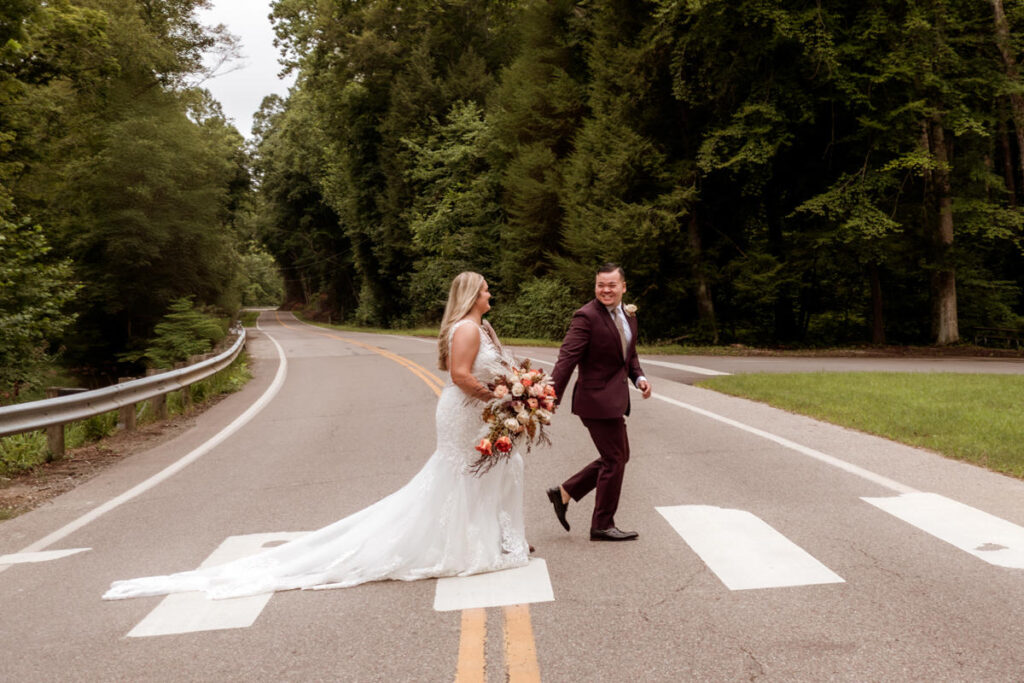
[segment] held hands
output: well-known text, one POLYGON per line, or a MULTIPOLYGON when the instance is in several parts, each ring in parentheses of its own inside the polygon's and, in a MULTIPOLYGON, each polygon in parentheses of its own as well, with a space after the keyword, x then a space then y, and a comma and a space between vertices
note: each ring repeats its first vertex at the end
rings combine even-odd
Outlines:
POLYGON ((652 388, 649 382, 645 379, 642 379, 637 382, 636 386, 642 393, 642 398, 647 399, 651 396, 652 388))

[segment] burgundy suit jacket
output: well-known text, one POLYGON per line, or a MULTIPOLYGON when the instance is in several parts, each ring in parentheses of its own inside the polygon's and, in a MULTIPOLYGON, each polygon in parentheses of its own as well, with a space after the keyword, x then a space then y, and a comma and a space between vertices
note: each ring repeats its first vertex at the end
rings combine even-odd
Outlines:
POLYGON ((636 316, 626 316, 631 332, 631 339, 624 359, 620 338, 613 319, 602 303, 595 299, 574 312, 570 327, 562 343, 552 376, 559 403, 575 367, 579 367, 579 374, 573 391, 572 412, 582 418, 599 419, 614 419, 630 413, 630 403, 628 381, 635 382, 643 374, 636 352, 638 325, 636 316))

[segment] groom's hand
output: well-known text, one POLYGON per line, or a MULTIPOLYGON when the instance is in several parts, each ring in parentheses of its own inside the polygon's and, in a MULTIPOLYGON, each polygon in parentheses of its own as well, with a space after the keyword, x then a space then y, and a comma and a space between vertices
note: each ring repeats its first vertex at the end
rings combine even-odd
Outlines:
POLYGON ((637 388, 641 390, 643 399, 647 399, 651 396, 652 388, 649 382, 645 379, 642 379, 637 382, 637 388))

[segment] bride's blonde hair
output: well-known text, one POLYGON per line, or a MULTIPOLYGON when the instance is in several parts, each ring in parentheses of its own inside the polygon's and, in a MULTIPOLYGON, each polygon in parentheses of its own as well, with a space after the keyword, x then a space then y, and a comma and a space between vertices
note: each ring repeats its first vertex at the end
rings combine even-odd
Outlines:
POLYGON ((485 278, 479 273, 466 271, 459 274, 453 279, 441 324, 438 340, 439 368, 443 370, 448 370, 449 352, 449 333, 453 325, 466 316, 473 307, 485 282, 485 278))

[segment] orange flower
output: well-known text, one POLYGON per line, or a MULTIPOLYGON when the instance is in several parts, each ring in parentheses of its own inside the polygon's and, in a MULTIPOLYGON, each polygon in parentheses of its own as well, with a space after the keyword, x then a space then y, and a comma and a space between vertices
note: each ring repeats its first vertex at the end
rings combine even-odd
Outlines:
POLYGON ((499 453, 507 453, 511 451, 512 447, 512 443, 511 439, 507 436, 502 436, 496 440, 494 446, 499 453))
POLYGON ((528 388, 533 384, 533 380, 532 379, 528 377, 524 377, 520 382, 523 386, 528 388))
POLYGON ((553 398, 557 395, 552 385, 546 385, 544 388, 544 395, 553 398))
MULTIPOLYGON (((475 448, 484 456, 488 456, 492 455, 492 446, 491 441, 487 438, 483 438, 480 442, 475 448)), ((504 438, 508 437, 501 437, 504 438)))

